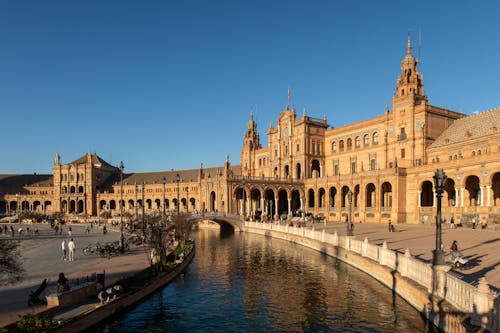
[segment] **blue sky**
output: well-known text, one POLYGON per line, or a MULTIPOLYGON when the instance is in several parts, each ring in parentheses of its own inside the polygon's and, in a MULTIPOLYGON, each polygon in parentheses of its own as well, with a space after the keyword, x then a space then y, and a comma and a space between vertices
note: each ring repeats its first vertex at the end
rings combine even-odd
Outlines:
POLYGON ((266 130, 287 104, 287 89, 291 89, 291 103, 300 115, 306 107, 309 116, 321 118, 326 116, 330 125, 337 127, 383 114, 386 103, 390 103, 410 32, 415 56, 420 56, 425 88, 431 104, 456 110, 468 114, 500 106, 500 48, 497 18, 500 8, 499 1, 235 1, 66 1, 0 1, 0 122, 2 145, 0 156, 0 173, 51 173, 54 153, 59 152, 64 164, 93 151, 115 166, 123 159, 126 172, 137 172, 195 168, 202 162, 207 166, 221 165, 228 153, 232 164, 238 164, 243 135, 250 112, 254 114, 263 144, 267 145, 266 130), (422 44, 419 49, 419 30, 422 44))

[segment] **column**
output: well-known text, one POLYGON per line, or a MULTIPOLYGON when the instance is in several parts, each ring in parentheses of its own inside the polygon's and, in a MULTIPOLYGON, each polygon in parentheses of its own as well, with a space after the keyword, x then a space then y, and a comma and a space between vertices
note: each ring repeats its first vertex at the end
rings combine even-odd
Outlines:
POLYGON ((491 205, 491 187, 492 186, 488 185, 486 187, 487 199, 486 197, 487 202, 486 200, 486 206, 490 207, 491 205))
POLYGON ((300 210, 303 211, 304 211, 304 202, 303 197, 300 197, 300 210))
POLYGON ((456 187, 455 190, 455 207, 459 207, 459 191, 456 187))
POLYGON ((418 190, 418 206, 416 207, 421 207, 421 190, 418 190))
POLYGON ((436 199, 436 193, 434 187, 433 190, 433 207, 436 207, 437 200, 436 199))
POLYGON ((484 206, 484 186, 480 186, 480 206, 484 206))
POLYGON ((460 207, 463 207, 464 205, 464 188, 462 188, 464 187, 460 188, 460 207))
POLYGON ((274 203, 274 205, 276 214, 275 215, 279 214, 278 213, 278 200, 275 196, 274 203))
POLYGON ((291 198, 289 198, 287 199, 288 203, 288 216, 291 216, 291 198))

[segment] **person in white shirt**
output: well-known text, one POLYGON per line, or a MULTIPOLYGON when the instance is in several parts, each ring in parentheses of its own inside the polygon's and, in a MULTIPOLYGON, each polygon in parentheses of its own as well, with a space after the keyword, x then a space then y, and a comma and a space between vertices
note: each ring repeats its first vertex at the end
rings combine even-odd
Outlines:
POLYGON ((74 261, 74 254, 76 247, 76 246, 72 237, 71 239, 68 243, 69 257, 69 261, 74 261))

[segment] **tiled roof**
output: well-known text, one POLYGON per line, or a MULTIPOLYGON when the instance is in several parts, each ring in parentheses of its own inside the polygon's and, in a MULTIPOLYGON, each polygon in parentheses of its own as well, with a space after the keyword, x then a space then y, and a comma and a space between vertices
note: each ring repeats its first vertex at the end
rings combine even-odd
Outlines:
POLYGON ((440 135, 428 148, 435 148, 467 141, 489 135, 492 127, 496 127, 496 131, 500 131, 500 108, 496 108, 488 111, 471 115, 457 120, 440 135))
POLYGON ((94 153, 88 153, 83 156, 77 159, 70 163, 68 164, 85 164, 87 161, 87 156, 90 154, 91 158, 91 163, 95 165, 95 164, 99 164, 104 167, 116 168, 116 167, 111 165, 101 158, 95 153, 94 153))
POLYGON ((28 175, 11 175, 0 175, 0 193, 8 193, 12 194, 17 193, 22 193, 26 192, 23 186, 37 186, 35 185, 44 186, 52 186, 53 182, 53 175, 38 175, 34 174, 28 175))

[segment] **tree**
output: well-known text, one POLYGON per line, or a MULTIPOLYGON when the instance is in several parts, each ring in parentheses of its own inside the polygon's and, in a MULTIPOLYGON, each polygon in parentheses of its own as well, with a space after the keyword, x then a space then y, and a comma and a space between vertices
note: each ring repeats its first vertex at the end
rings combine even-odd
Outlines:
POLYGON ((185 244, 185 243, 189 238, 190 234, 193 229, 194 225, 198 222, 198 218, 193 217, 187 214, 180 214, 172 217, 172 224, 175 229, 175 233, 176 237, 180 242, 181 244, 185 244))
POLYGON ((0 286, 14 283, 22 280, 25 272, 22 266, 22 258, 19 249, 19 242, 12 240, 0 240, 0 286))

